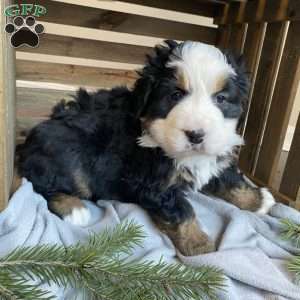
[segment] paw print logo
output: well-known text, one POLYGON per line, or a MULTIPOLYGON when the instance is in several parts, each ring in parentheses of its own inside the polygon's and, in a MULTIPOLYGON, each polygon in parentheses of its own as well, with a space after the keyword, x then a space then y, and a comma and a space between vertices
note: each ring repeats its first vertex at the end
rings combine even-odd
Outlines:
POLYGON ((44 31, 44 27, 42 24, 38 24, 33 16, 28 16, 25 20, 22 16, 18 16, 14 18, 13 23, 8 23, 5 27, 5 31, 11 35, 11 44, 15 49, 23 45, 26 45, 30 47, 37 47, 39 43, 39 34, 42 34, 44 31))

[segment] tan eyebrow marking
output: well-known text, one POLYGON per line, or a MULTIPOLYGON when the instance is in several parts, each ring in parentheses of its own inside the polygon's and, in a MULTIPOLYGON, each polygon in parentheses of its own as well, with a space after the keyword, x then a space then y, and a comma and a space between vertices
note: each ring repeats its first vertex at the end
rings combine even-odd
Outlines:
POLYGON ((214 86, 213 85, 211 93, 214 94, 215 94, 223 90, 227 82, 228 78, 226 75, 222 74, 220 74, 216 79, 214 86))

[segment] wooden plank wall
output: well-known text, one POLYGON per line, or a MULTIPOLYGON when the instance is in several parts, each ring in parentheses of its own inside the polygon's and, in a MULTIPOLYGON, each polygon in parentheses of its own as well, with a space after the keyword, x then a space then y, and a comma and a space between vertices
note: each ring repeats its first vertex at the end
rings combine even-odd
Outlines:
POLYGON ((14 68, 15 70, 14 61, 14 52, 9 43, 9 38, 3 29, 5 27, 6 19, 2 12, 4 11, 4 7, 10 4, 10 1, 0 1, 0 12, 1 10, 0 18, 1 22, 0 43, 0 114, 0 211, 5 208, 8 200, 10 187, 12 181, 13 169, 14 148, 15 136, 14 132, 15 128, 15 83, 14 68))
MULTIPOLYGON (((215 21, 222 29, 219 39, 219 45, 233 48, 236 52, 244 54, 252 78, 251 91, 249 97, 249 106, 244 127, 244 136, 246 143, 240 154, 240 166, 246 173, 250 174, 258 181, 273 188, 276 180, 278 165, 289 120, 300 78, 300 0, 254 0, 246 3, 232 3, 225 6, 221 15, 217 17, 215 21), (246 37, 242 40, 241 33, 247 23, 246 37)), ((295 133, 280 191, 291 201, 295 201, 300 183, 300 178, 294 175, 299 172, 299 164, 297 165, 300 155, 298 139, 299 129, 295 133)))
POLYGON ((79 86, 84 86, 88 88, 108 88, 118 85, 132 86, 137 76, 135 70, 140 68, 144 63, 146 54, 151 53, 152 47, 165 39, 188 40, 195 40, 212 44, 216 43, 218 31, 217 25, 213 24, 214 17, 223 6, 219 4, 189 0, 167 0, 163 1, 149 0, 142 1, 126 0, 122 1, 74 0, 44 0, 40 3, 47 8, 47 14, 36 20, 45 26, 45 32, 40 38, 40 45, 36 48, 22 47, 17 49, 16 56, 17 60, 18 100, 17 109, 18 141, 23 139, 19 137, 36 123, 47 117, 56 97, 56 101, 65 98, 79 86), (57 91, 57 86, 50 83, 62 84, 57 91))

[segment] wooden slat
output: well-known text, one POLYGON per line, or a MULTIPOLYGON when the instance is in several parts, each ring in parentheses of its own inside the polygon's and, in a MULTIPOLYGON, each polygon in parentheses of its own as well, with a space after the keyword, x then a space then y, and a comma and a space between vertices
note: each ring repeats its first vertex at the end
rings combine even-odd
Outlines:
MULTIPOLYGON (((203 25, 203 23, 209 24, 211 26, 215 26, 211 17, 204 16, 204 14, 199 14, 199 7, 192 11, 186 12, 175 9, 168 10, 160 7, 156 7, 152 5, 147 5, 147 1, 140 1, 137 3, 131 3, 123 1, 109 1, 87 0, 78 1, 76 0, 53 0, 53 1, 84 6, 105 10, 133 14, 141 16, 149 17, 167 20, 181 20, 179 22, 199 25, 203 25)), ((159 5, 161 1, 156 1, 159 5)))
POLYGON ((262 133, 264 120, 270 100, 274 81, 276 78, 276 69, 278 65, 279 58, 285 31, 285 24, 279 23, 270 23, 267 28, 257 74, 251 104, 249 109, 249 113, 244 136, 247 145, 242 150, 240 156, 240 164, 243 170, 244 170, 251 174, 256 158, 256 154, 262 133))
MULTIPOLYGON (((231 17, 230 13, 225 17, 220 17, 216 19, 216 24, 227 24, 247 22, 251 23, 258 22, 272 22, 292 20, 300 20, 300 4, 299 0, 255 0, 247 2, 242 17, 238 18, 231 17)), ((235 6, 230 5, 229 11, 235 9, 235 6)))
POLYGON ((300 115, 299 115, 291 147, 289 153, 285 169, 283 174, 283 178, 280 187, 280 192, 286 195, 295 200, 296 200, 297 194, 300 188, 300 171, 299 173, 300 167, 300 115))
POLYGON ((40 22, 46 29, 48 34, 77 38, 81 39, 85 39, 97 41, 102 41, 115 43, 131 45, 149 47, 153 47, 154 45, 162 43, 164 40, 163 38, 153 37, 148 36, 144 35, 139 35, 126 33, 122 33, 113 31, 98 29, 68 25, 60 24, 45 22, 40 22))
POLYGON ((117 62, 98 60, 83 58, 79 58, 67 56, 61 56, 46 54, 32 53, 26 52, 22 52, 16 51, 16 59, 19 60, 38 62, 44 62, 62 64, 66 65, 83 66, 97 68, 103 68, 119 70, 131 70, 129 71, 140 69, 143 65, 132 64, 117 62))
POLYGON ((244 56, 248 72, 250 72, 252 81, 253 81, 253 77, 256 70, 257 70, 261 53, 263 43, 265 35, 266 25, 265 23, 261 23, 257 24, 249 24, 247 30, 247 34, 244 49, 244 56))
POLYGON ((69 91, 35 88, 31 88, 17 87, 17 118, 44 118, 48 117, 52 109, 57 103, 63 99, 67 101, 73 99, 71 95, 75 95, 75 92, 69 91))
POLYGON ((218 14, 218 10, 224 6, 221 4, 219 5, 215 3, 209 3, 208 1, 204 2, 203 1, 187 0, 184 1, 180 0, 165 0, 161 1, 157 0, 124 0, 124 2, 139 4, 143 3, 142 4, 147 6, 165 9, 170 10, 179 11, 181 12, 197 14, 209 17, 214 17, 218 14))
POLYGON ((129 45, 99 41, 95 41, 76 38, 60 36, 48 34, 44 34, 40 40, 39 46, 37 48, 21 47, 17 50, 32 53, 40 53, 52 55, 68 56, 70 57, 91 59, 125 63, 132 64, 144 64, 145 60, 145 53, 151 53, 152 48, 139 46, 129 45))
POLYGON ((242 126, 241 131, 244 136, 246 126, 249 114, 249 110, 251 106, 253 92, 255 84, 259 62, 261 55, 262 48, 264 40, 266 28, 266 23, 256 23, 254 24, 248 24, 247 30, 247 34, 244 46, 244 51, 243 55, 246 63, 246 67, 250 75, 250 89, 248 97, 248 106, 247 110, 244 114, 244 121, 242 126))
POLYGON ((232 49, 236 54, 242 54, 244 50, 244 45, 247 32, 247 24, 232 24, 234 25, 230 25, 230 34, 228 44, 228 48, 232 49))
MULTIPOLYGON (((215 44, 216 41, 217 29, 215 28, 200 26, 191 24, 181 23, 179 18, 175 21, 171 21, 125 13, 110 11, 83 6, 69 4, 53 1, 45 0, 43 3, 47 9, 47 14, 39 19, 42 21, 88 28, 99 29, 120 33, 126 33, 160 38, 163 39, 190 40, 197 40, 211 44, 215 44)), ((130 38, 127 43, 130 44, 130 38)))
POLYGON ((290 115, 294 102, 300 78, 300 68, 299 64, 300 60, 300 21, 298 22, 291 22, 289 29, 280 67, 277 80, 273 98, 268 116, 267 123, 263 139, 255 172, 255 175, 263 181, 272 184, 272 179, 276 173, 279 157, 282 150, 284 139, 288 125, 290 115))
MULTIPOLYGON (((1 38, 0 41, 0 211, 6 207, 9 195, 10 186, 12 181, 14 152, 15 134, 15 96, 14 57, 14 52, 10 45, 8 36, 2 29, 0 33, 1 38)), ((6 19, 3 13, 0 14, 0 22, 1 28, 5 28, 6 19)), ((3 12, 5 7, 10 4, 10 1, 0 1, 0 11, 3 12)))
POLYGON ((218 34, 217 41, 216 45, 220 48, 222 49, 226 49, 227 48, 229 44, 230 32, 231 28, 230 25, 220 25, 218 34))
POLYGON ((63 99, 67 101, 72 99, 71 95, 75 95, 75 91, 53 90, 54 89, 40 88, 17 87, 17 120, 16 137, 17 143, 23 142, 30 129, 42 121, 47 119, 49 116, 53 107, 61 100, 63 99))
POLYGON ((24 80, 48 82, 76 85, 82 85, 94 87, 109 88, 119 85, 126 85, 131 86, 136 79, 136 73, 132 71, 128 71, 105 69, 69 65, 65 65, 52 63, 45 63, 25 61, 20 60, 17 64, 17 79, 24 80))

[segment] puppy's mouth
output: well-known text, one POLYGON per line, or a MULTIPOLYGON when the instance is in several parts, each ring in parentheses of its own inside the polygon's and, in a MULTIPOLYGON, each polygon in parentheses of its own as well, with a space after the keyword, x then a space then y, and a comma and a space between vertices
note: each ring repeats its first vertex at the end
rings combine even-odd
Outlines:
POLYGON ((205 145, 204 141, 198 144, 189 143, 187 144, 185 152, 192 152, 200 154, 204 154, 205 152, 205 145))

